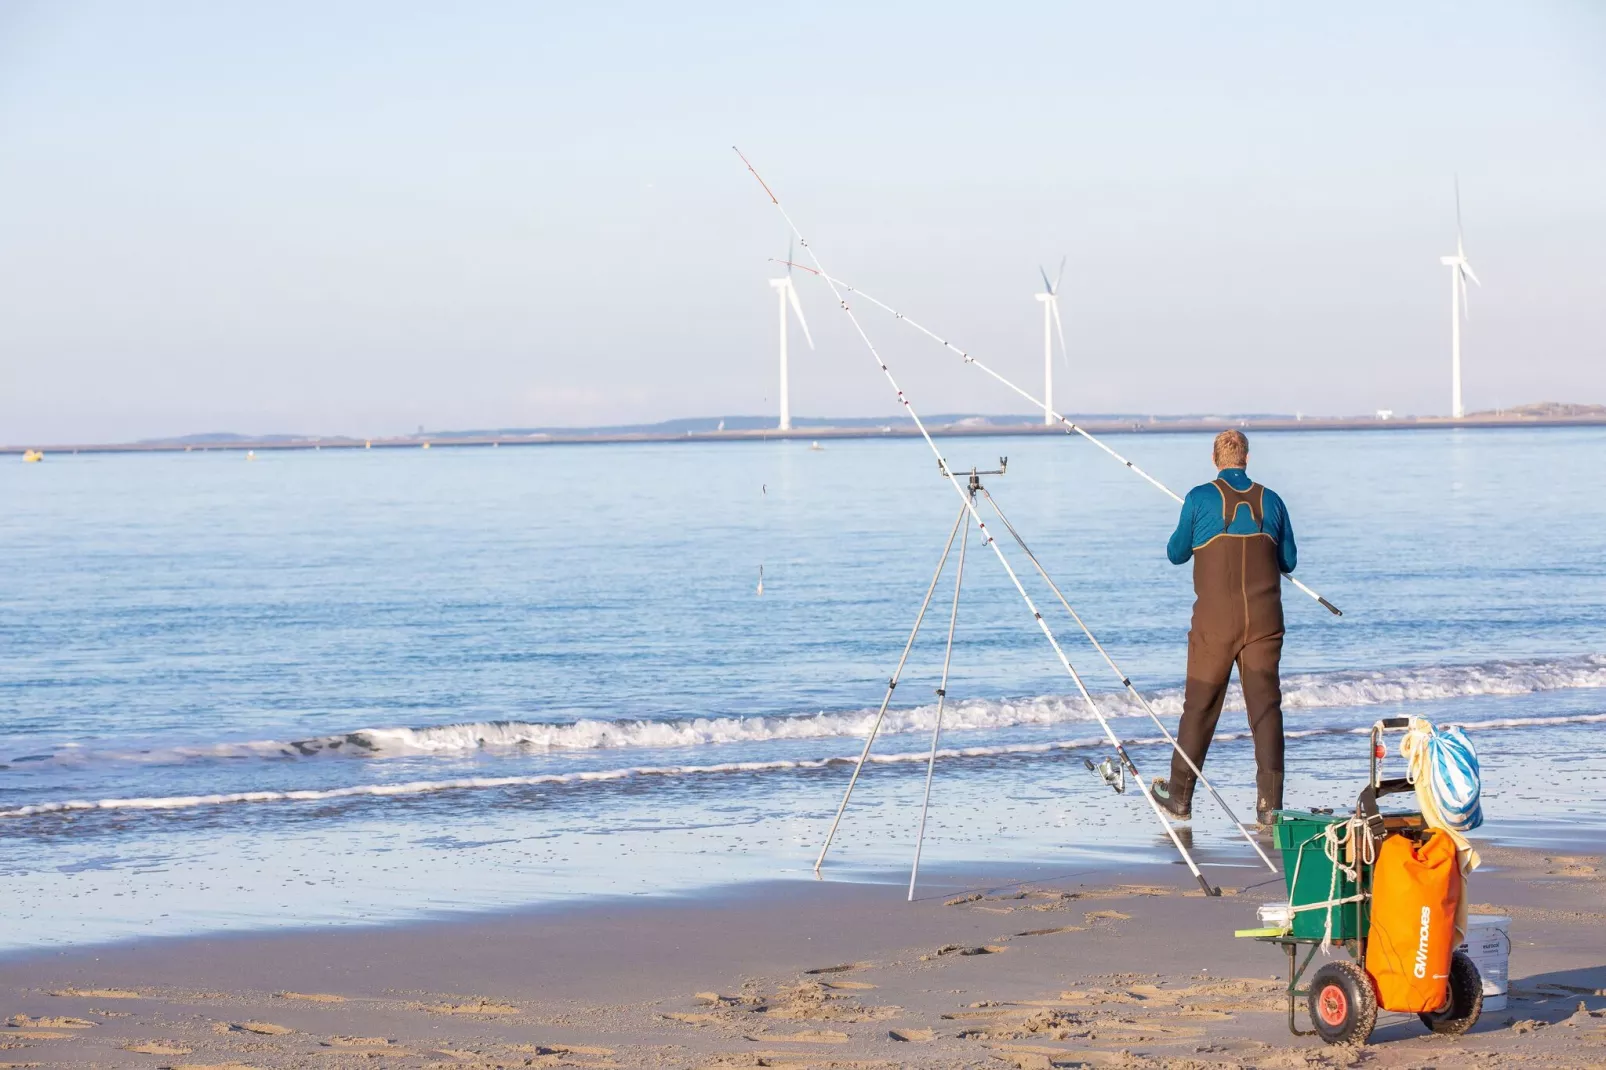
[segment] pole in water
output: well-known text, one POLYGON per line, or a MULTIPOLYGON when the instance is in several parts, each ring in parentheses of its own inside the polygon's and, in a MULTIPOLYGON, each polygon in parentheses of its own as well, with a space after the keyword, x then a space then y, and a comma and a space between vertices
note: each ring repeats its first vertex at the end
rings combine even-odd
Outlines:
MULTIPOLYGON (((826 280, 839 304, 922 438, 938 460, 942 472, 962 501, 961 521, 967 512, 976 524, 983 545, 990 548, 1063 667, 1071 678, 1083 702, 1094 716, 1112 745, 1125 757, 1119 739, 1034 601, 976 507, 973 498, 943 462, 942 455, 925 425, 833 279, 825 271, 818 257, 770 188, 749 161, 733 147, 742 162, 754 176, 814 263, 817 273, 826 280)), ((1193 858, 1146 785, 1139 779, 1139 788, 1171 842, 1200 884, 1209 893, 1210 887, 1193 858)), ((868 742, 860 761, 859 770, 868 752, 868 742)), ((871 740, 880 723, 878 716, 871 740)), ((838 809, 837 822, 841 817, 842 809, 838 809)))
MULTIPOLYGON (((1043 400, 1039 399, 966 351, 960 349, 911 318, 872 296, 819 270, 800 264, 795 264, 825 281, 840 298, 839 290, 858 295, 959 356, 965 363, 973 365, 1064 425, 1068 433, 1078 434, 1180 504, 1184 500, 1178 494, 1067 417, 1055 411, 1043 400)), ((1335 616, 1344 615, 1340 609, 1291 574, 1284 574, 1284 578, 1301 591, 1315 600, 1335 616)))

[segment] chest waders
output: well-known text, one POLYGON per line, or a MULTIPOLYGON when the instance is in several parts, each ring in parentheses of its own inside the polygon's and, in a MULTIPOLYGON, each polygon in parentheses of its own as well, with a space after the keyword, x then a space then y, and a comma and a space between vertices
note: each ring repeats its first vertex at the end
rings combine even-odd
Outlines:
MULTIPOLYGON (((1196 598, 1189 636, 1184 708, 1177 736, 1180 746, 1201 769, 1219 719, 1232 667, 1236 663, 1247 709, 1257 765, 1257 814, 1282 807, 1284 744, 1279 673, 1284 628, 1277 541, 1264 531, 1263 487, 1257 483, 1240 492, 1219 478, 1214 483, 1223 500, 1224 531, 1193 551, 1196 598), (1247 508, 1257 530, 1240 534, 1230 532, 1233 522, 1242 508, 1247 508)), ((1181 757, 1173 754, 1168 793, 1177 812, 1190 809, 1195 777, 1181 757)))

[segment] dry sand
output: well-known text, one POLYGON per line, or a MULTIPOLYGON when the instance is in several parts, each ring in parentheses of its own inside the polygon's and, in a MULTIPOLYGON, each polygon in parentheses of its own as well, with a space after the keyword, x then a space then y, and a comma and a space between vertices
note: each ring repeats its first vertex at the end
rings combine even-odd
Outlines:
POLYGON ((1384 1015, 1367 1049, 1332 1048, 1286 1032, 1277 950, 1231 934, 1254 923, 1256 902, 1282 897, 1281 879, 1236 869, 1242 887, 1218 900, 1204 900, 1175 865, 1033 876, 1027 883, 993 874, 981 888, 940 880, 914 905, 895 886, 784 882, 699 899, 600 904, 510 917, 449 920, 394 928, 158 941, 0 960, 0 1066, 257 1067, 747 1067, 1390 1067, 1507 1066, 1606 1067, 1606 868, 1597 856, 1490 848, 1473 899, 1513 916, 1512 1003, 1460 1039, 1431 1036, 1412 1016, 1384 1015))

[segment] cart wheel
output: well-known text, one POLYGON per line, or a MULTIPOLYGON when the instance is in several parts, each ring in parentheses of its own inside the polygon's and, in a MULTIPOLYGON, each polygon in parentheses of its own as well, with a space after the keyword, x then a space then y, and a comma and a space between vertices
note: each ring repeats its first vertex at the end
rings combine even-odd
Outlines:
POLYGON ((1419 1014, 1420 1020, 1435 1033, 1449 1035, 1460 1035, 1470 1030, 1480 1017, 1483 998, 1481 978, 1474 962, 1464 953, 1457 951, 1452 957, 1449 975, 1449 1004, 1443 1011, 1419 1014))
POLYGON ((1309 990, 1308 1005, 1313 1026, 1322 1039, 1329 1044, 1362 1045, 1367 1042, 1375 1026, 1378 1008, 1374 989, 1366 972, 1353 962, 1335 961, 1323 965, 1315 973, 1309 990))

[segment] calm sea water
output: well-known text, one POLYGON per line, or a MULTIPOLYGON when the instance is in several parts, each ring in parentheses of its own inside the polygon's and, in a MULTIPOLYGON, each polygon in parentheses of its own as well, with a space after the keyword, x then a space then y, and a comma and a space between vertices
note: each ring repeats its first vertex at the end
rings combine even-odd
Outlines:
MULTIPOLYGON (((0 872, 8 892, 0 949, 211 929, 378 922, 442 910, 489 909, 601 894, 650 894, 808 872, 959 506, 921 442, 879 441, 461 449, 75 456, 1 465, 0 872)), ((1469 725, 1484 761, 1486 835, 1517 841, 1606 842, 1606 431, 1578 430, 1256 434, 1251 471, 1290 503, 1304 578, 1346 611, 1338 620, 1289 587, 1286 668, 1290 805, 1347 805, 1366 774, 1361 729, 1378 717, 1408 713, 1469 725)), ((1110 750, 997 562, 971 542, 926 850, 928 864, 1161 856, 1167 847, 1140 797, 1110 793, 1081 764, 1110 750)), ((1190 574, 1164 560, 1175 505, 1091 446, 1068 437, 945 441, 954 467, 1010 465, 988 484, 1089 625, 1169 723, 1180 711, 1190 574)), ((944 581, 826 874, 896 880, 912 850, 951 586, 944 581)), ((1039 584, 1027 584, 1145 771, 1165 769, 1157 732, 1039 584)), ((1210 477, 1207 436, 1126 435, 1114 444, 1178 490, 1210 477)), ((1242 813, 1252 810, 1252 758, 1240 712, 1228 712, 1207 769, 1242 813)), ((1200 804, 1193 840, 1215 867, 1254 862, 1220 816, 1200 804)))

